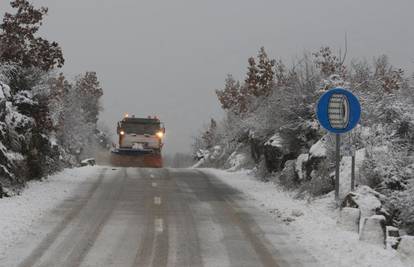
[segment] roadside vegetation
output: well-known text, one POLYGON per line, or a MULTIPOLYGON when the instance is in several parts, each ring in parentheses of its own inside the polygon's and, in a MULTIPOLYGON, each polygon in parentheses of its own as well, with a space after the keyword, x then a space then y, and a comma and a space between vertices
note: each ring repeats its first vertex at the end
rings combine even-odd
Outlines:
POLYGON ((321 47, 317 52, 308 53, 289 66, 281 60, 274 60, 269 58, 264 48, 260 49, 257 56, 248 59, 247 72, 244 80, 238 81, 231 75, 227 76, 224 86, 216 91, 218 99, 226 115, 220 122, 213 119, 194 141, 193 151, 199 167, 213 167, 231 170, 251 169, 259 179, 276 183, 286 188, 297 192, 297 196, 312 199, 331 192, 334 188, 333 137, 320 127, 315 116, 315 107, 318 99, 327 90, 334 87, 347 88, 357 95, 361 103, 363 113, 358 127, 349 134, 343 135, 341 171, 345 198, 350 188, 346 183, 350 178, 348 149, 352 144, 357 155, 357 169, 356 182, 359 187, 366 185, 377 191, 376 195, 382 203, 375 212, 385 216, 387 225, 397 226, 407 233, 414 234, 414 156, 414 97, 413 76, 407 74, 401 69, 391 65, 386 55, 380 55, 372 60, 360 59, 353 59, 346 65, 345 54, 335 53, 330 47, 321 47))
POLYGON ((92 71, 81 74, 72 81, 67 79, 59 70, 65 63, 62 49, 58 43, 49 41, 37 35, 48 9, 44 7, 36 8, 28 0, 16 0, 11 2, 14 12, 4 14, 0 28, 0 197, 14 194, 28 179, 38 179, 66 167, 76 166, 83 159, 92 155, 94 147, 99 143, 106 144, 106 136, 97 129, 97 120, 101 108, 99 102, 103 92, 96 73, 92 71))

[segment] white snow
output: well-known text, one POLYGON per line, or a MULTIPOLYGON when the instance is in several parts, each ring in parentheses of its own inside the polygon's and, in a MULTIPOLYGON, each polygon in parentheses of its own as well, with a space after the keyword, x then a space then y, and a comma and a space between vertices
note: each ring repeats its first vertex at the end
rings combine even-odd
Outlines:
POLYGON ((17 128, 18 126, 29 125, 33 123, 33 119, 18 112, 16 107, 14 106, 13 106, 12 102, 7 101, 6 104, 6 110, 7 108, 5 120, 6 124, 13 128, 17 128))
POLYGON ((24 90, 19 92, 13 97, 15 105, 16 104, 24 104, 33 105, 37 104, 37 102, 33 100, 33 94, 32 92, 27 90, 24 90))
POLYGON ((414 236, 402 236, 401 238, 401 242, 398 249, 403 255, 405 263, 406 262, 414 262, 414 236))
POLYGON ((0 258, 4 257, 8 249, 30 233, 32 228, 41 218, 45 214, 51 211, 60 203, 65 199, 73 195, 75 189, 83 182, 93 179, 97 179, 98 175, 94 175, 101 167, 82 167, 84 168, 67 169, 42 181, 35 181, 29 182, 22 193, 13 197, 0 199, 0 254, 0 258))
POLYGON ((303 180, 301 179, 305 178, 304 175, 303 170, 304 172, 304 166, 303 166, 309 158, 309 154, 300 154, 297 159, 295 164, 295 168, 297 175, 298 173, 299 180, 303 180))
POLYGON ((379 209, 382 205, 380 201, 381 198, 386 198, 380 194, 369 187, 364 185, 361 185, 356 188, 355 192, 353 192, 353 200, 357 203, 359 208, 361 211, 361 216, 364 217, 369 217, 373 215, 375 215, 375 210, 379 209))
POLYGON ((264 145, 268 145, 276 147, 281 147, 283 142, 283 140, 279 134, 277 133, 273 135, 264 145))
POLYGON ((6 148, 3 143, 0 142, 0 149, 1 151, 8 160, 12 161, 16 161, 23 160, 24 158, 24 156, 20 153, 11 151, 6 148))
POLYGON ((56 137, 54 133, 53 135, 50 135, 49 138, 49 142, 52 147, 57 146, 58 146, 58 142, 56 137))
POLYGON ((0 82, 0 99, 6 98, 6 99, 11 97, 10 88, 9 86, 1 81, 0 82))
POLYGON ((327 151, 325 143, 323 138, 322 138, 311 147, 309 152, 310 158, 315 157, 326 157, 327 153, 327 151))
POLYGON ((246 155, 243 153, 237 153, 235 150, 229 157, 227 162, 230 167, 229 167, 228 171, 234 171, 239 170, 248 159, 246 155))
POLYGON ((225 171, 212 169, 205 169, 205 171, 216 175, 216 177, 233 187, 243 192, 250 198, 252 198, 252 204, 274 216, 276 224, 285 222, 292 235, 294 235, 301 245, 320 261, 321 266, 330 266, 347 267, 351 266, 372 267, 387 267, 391 266, 396 267, 409 266, 402 262, 398 253, 394 250, 387 250, 382 247, 359 241, 358 233, 344 230, 336 224, 339 213, 336 207, 333 194, 329 194, 322 198, 311 201, 294 199, 293 192, 286 192, 274 184, 262 182, 257 180, 246 171, 231 173, 225 171), (296 214, 299 211, 303 212, 302 216, 292 218, 292 212, 296 214))

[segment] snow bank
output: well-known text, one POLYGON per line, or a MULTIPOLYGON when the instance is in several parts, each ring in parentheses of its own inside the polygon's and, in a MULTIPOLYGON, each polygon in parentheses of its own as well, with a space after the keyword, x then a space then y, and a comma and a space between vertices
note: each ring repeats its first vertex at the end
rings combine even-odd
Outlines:
POLYGON ((414 236, 402 236, 401 239, 398 249, 403 255, 407 263, 409 262, 414 265, 414 236))
POLYGON ((84 181, 93 179, 97 179, 98 175, 94 175, 101 167, 82 167, 84 168, 67 169, 42 181, 33 181, 28 183, 24 191, 19 195, 13 197, 0 199, 0 258, 6 254, 8 248, 12 247, 17 242, 32 232, 31 231, 32 227, 40 220, 43 215, 49 212, 59 205, 63 200, 73 195, 74 190, 84 181))
POLYGON ((400 260, 399 255, 395 250, 386 250, 382 247, 359 241, 358 233, 350 232, 342 229, 337 225, 338 211, 335 207, 334 196, 330 194, 312 202, 294 199, 293 194, 281 190, 277 185, 258 181, 247 172, 243 172, 229 173, 221 170, 205 169, 205 171, 214 174, 224 182, 241 191, 254 200, 254 205, 259 208, 263 209, 275 218, 275 224, 280 223, 286 223, 290 231, 303 246, 321 262, 321 266, 333 266, 344 267, 353 266, 398 267, 407 266, 400 260), (296 213, 299 211, 304 215, 292 218, 292 212, 296 213))

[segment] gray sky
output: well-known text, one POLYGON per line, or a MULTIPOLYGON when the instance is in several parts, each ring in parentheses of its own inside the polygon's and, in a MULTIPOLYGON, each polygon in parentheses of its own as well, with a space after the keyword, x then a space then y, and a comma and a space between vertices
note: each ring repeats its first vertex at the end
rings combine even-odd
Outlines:
MULTIPOLYGON (((42 35, 59 42, 63 49, 66 61, 63 71, 70 77, 88 70, 97 71, 105 93, 103 101, 104 111, 100 118, 115 130, 115 123, 125 111, 141 117, 156 113, 167 125, 167 153, 189 151, 193 136, 210 117, 218 117, 222 115, 213 90, 222 87, 226 73, 232 73, 237 79, 243 79, 249 56, 255 55, 260 46, 264 46, 271 57, 285 59, 289 64, 292 59, 302 54, 304 50, 313 51, 323 45, 328 45, 337 50, 343 45, 344 33, 348 35, 349 58, 364 57, 369 60, 380 54, 388 54, 392 63, 411 72, 414 70, 414 0, 341 0, 292 0, 288 1, 274 0, 257 0, 253 1, 235 0, 163 0, 69 0, 32 0, 37 5, 49 6, 49 14, 42 29, 42 35)), ((0 0, 0 12, 8 9, 6 0, 0 0)))

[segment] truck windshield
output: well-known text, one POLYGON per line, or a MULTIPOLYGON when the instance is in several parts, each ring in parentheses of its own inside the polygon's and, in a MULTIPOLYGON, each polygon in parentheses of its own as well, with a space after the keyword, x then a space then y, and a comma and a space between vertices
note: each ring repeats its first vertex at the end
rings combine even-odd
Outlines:
POLYGON ((128 134, 134 133, 137 134, 149 134, 153 135, 157 133, 156 132, 160 130, 160 124, 155 123, 153 124, 148 124, 130 123, 122 123, 122 129, 128 134))

